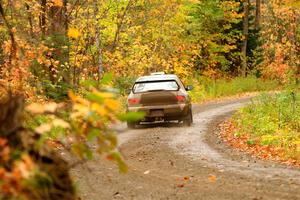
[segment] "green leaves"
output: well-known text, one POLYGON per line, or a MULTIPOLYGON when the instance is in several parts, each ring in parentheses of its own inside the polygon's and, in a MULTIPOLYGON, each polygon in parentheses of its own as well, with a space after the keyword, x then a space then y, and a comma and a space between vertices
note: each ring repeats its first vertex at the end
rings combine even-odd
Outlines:
POLYGON ((128 167, 127 166, 123 160, 120 154, 121 153, 115 152, 112 153, 107 156, 107 159, 113 161, 117 162, 117 163, 119 167, 119 171, 123 173, 126 173, 128 171, 128 167))
POLYGON ((101 81, 102 89, 98 90, 92 86, 96 84, 92 81, 85 82, 86 88, 81 92, 85 93, 82 95, 69 91, 69 95, 70 101, 68 102, 72 107, 68 106, 69 110, 62 112, 62 105, 57 103, 37 104, 35 103, 27 106, 27 111, 32 115, 38 116, 27 124, 38 133, 42 135, 41 139, 37 145, 41 145, 46 141, 50 140, 55 143, 62 144, 66 146, 72 146, 71 150, 82 159, 92 159, 95 152, 90 146, 91 143, 96 143, 96 152, 102 154, 106 154, 110 160, 115 161, 119 167, 121 172, 127 172, 127 167, 117 149, 118 140, 111 126, 119 120, 126 121, 134 121, 142 119, 144 115, 141 113, 131 113, 121 114, 121 106, 116 94, 109 89, 105 85, 112 83, 113 78, 112 74, 106 74, 101 81))
POLYGON ((81 157, 79 158, 91 160, 93 157, 93 153, 87 144, 81 143, 74 143, 73 145, 72 143, 72 148, 73 152, 74 152, 78 155, 81 157))
POLYGON ((97 88, 99 84, 98 83, 97 81, 90 79, 86 80, 85 80, 80 83, 84 88, 88 88, 92 87, 97 88))
POLYGON ((101 84, 106 85, 110 84, 113 80, 113 74, 111 73, 108 73, 104 74, 104 75, 101 80, 101 84))
POLYGON ((104 98, 101 96, 91 92, 88 92, 86 96, 86 98, 90 101, 98 103, 98 104, 102 104, 104 102, 104 98))
POLYGON ((234 117, 234 122, 237 127, 236 132, 242 133, 239 135, 248 136, 247 143, 249 145, 256 145, 269 147, 265 149, 279 149, 282 157, 285 159, 297 159, 299 163, 300 153, 297 149, 300 142, 299 132, 300 122, 300 108, 298 105, 300 101, 300 97, 298 93, 293 97, 289 91, 285 91, 274 95, 265 94, 258 97, 249 105, 237 113, 234 117), (295 106, 291 105, 295 104, 295 106))
POLYGON ((195 5, 195 9, 191 9, 190 13, 188 30, 191 34, 186 37, 188 37, 197 44, 198 53, 195 56, 195 67, 201 70, 201 72, 205 75, 213 78, 221 76, 228 72, 237 72, 237 70, 241 61, 240 56, 240 48, 242 40, 241 35, 242 27, 237 24, 242 21, 242 16, 239 12, 240 6, 240 2, 227 0, 223 1, 215 0, 204 0, 195 5))
POLYGON ((122 114, 118 116, 121 121, 135 122, 140 120, 143 119, 145 114, 142 112, 126 112, 128 113, 122 114))

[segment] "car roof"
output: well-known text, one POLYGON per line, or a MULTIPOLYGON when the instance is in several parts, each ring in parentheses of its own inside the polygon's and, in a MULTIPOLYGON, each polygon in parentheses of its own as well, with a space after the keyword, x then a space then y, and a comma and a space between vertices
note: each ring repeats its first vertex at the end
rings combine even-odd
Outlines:
POLYGON ((161 75, 152 75, 139 77, 136 81, 137 82, 145 82, 158 81, 173 80, 179 80, 179 79, 176 75, 172 74, 165 74, 161 75))

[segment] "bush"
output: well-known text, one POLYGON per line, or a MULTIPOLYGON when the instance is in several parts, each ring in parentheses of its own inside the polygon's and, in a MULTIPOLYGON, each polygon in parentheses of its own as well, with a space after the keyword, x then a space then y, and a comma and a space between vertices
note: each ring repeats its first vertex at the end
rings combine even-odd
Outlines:
POLYGON ((264 94, 253 100, 251 104, 241 110, 234 116, 233 120, 239 134, 235 134, 239 136, 241 132, 250 136, 250 140, 257 144, 264 146, 276 147, 284 152, 284 157, 299 160, 300 158, 300 95, 290 91, 286 91, 273 95, 264 94))
POLYGON ((117 77, 114 82, 114 87, 119 89, 120 90, 120 94, 122 95, 126 95, 127 94, 127 90, 131 89, 132 86, 136 78, 134 77, 117 77))
POLYGON ((71 88, 71 87, 68 83, 62 82, 60 82, 56 84, 52 84, 51 81, 47 80, 43 80, 42 85, 42 89, 46 97, 55 100, 64 100, 68 98, 68 92, 71 88))

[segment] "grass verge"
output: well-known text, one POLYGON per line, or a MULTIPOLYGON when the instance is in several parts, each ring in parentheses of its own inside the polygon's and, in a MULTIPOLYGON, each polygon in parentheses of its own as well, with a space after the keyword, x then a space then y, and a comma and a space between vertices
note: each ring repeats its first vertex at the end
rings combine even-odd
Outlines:
POLYGON ((290 91, 286 91, 273 95, 264 94, 254 99, 251 104, 243 108, 236 113, 230 121, 222 125, 222 129, 221 134, 231 145, 241 149, 243 149, 260 157, 300 166, 300 95, 290 91))
POLYGON ((257 78, 253 76, 245 77, 247 78, 238 77, 231 79, 218 79, 216 80, 201 76, 196 78, 188 84, 192 84, 195 88, 190 93, 191 97, 194 102, 201 102, 209 100, 237 95, 250 92, 265 91, 273 90, 278 88, 280 84, 276 81, 270 80, 264 80, 257 78))

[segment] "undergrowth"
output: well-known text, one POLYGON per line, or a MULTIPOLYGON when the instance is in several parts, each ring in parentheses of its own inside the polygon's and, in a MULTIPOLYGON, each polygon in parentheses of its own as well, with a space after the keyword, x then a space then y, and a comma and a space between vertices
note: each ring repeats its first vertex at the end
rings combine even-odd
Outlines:
POLYGON ((250 92, 263 91, 267 91, 276 89, 279 87, 279 83, 277 81, 269 80, 264 80, 257 78, 254 76, 250 76, 245 78, 241 77, 237 77, 232 79, 216 79, 216 80, 200 76, 189 83, 194 86, 194 90, 191 91, 190 94, 194 102, 199 102, 207 100, 236 95, 239 94, 250 92))
POLYGON ((252 103, 237 112, 233 118, 234 125, 236 129, 233 136, 238 137, 246 134, 249 138, 247 142, 250 146, 256 144, 263 146, 267 146, 277 148, 283 158, 288 159, 293 159, 300 163, 300 94, 292 91, 285 91, 280 93, 271 95, 272 94, 263 94, 252 101, 252 103))

